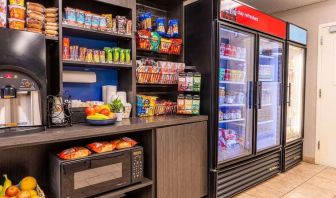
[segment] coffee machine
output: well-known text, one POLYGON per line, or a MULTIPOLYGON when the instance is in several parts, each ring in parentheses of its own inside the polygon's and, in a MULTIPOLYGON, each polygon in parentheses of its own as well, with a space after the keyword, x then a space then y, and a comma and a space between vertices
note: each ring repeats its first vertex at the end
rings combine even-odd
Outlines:
POLYGON ((0 29, 0 136, 10 136, 42 131, 46 123, 46 107, 47 82, 46 71, 46 47, 44 35, 34 33, 7 29, 0 29))

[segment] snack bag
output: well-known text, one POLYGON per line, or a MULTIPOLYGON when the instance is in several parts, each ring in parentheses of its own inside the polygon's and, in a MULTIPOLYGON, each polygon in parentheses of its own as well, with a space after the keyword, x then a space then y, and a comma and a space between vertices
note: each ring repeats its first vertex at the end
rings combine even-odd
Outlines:
POLYGON ((125 59, 126 63, 127 64, 131 64, 131 50, 130 49, 126 49, 125 52, 125 57, 126 61, 125 59))
POLYGON ((155 52, 159 52, 159 48, 161 37, 157 32, 151 32, 150 46, 150 50, 155 52))
POLYGON ((126 34, 126 30, 127 20, 125 16, 116 16, 116 17, 117 33, 120 34, 126 34))
POLYGON ((4 27, 4 29, 7 25, 7 21, 6 23, 7 18, 6 14, 4 14, 0 13, 0 27, 4 27))
POLYGON ((152 13, 150 12, 145 12, 147 13, 142 13, 144 14, 140 15, 139 20, 140 18, 140 26, 142 30, 147 30, 151 31, 152 29, 152 20, 151 22, 152 13))
POLYGON ((120 60, 120 48, 116 48, 118 47, 112 49, 113 53, 113 62, 118 63, 120 60))
POLYGON ((125 63, 126 59, 126 54, 125 49, 120 49, 120 61, 119 59, 120 63, 125 63))
POLYGON ((25 26, 25 22, 24 20, 16 19, 8 18, 9 26, 10 29, 23 30, 24 30, 25 26))
POLYGON ((92 153, 87 149, 83 147, 74 147, 65 150, 58 154, 58 157, 62 159, 67 160, 76 159, 88 156, 92 153))
POLYGON ((105 51, 99 51, 100 59, 101 64, 102 63, 106 63, 105 56, 105 51))
POLYGON ((166 36, 170 38, 177 37, 178 37, 179 33, 178 26, 178 20, 176 19, 171 19, 173 20, 169 20, 168 24, 168 28, 166 36))
POLYGON ((93 50, 91 49, 87 49, 86 57, 85 58, 85 62, 89 62, 92 63, 93 61, 93 50))
POLYGON ((102 16, 106 18, 106 26, 107 30, 112 30, 112 26, 113 16, 112 14, 102 14, 102 16))
POLYGON ((85 18, 84 27, 90 29, 92 25, 92 14, 88 12, 85 12, 85 18))
POLYGON ((104 48, 106 59, 105 61, 108 63, 112 63, 113 61, 112 49, 108 47, 106 47, 104 48))
POLYGON ((133 147, 139 143, 137 142, 136 141, 132 139, 127 137, 123 137, 122 140, 129 143, 129 144, 133 147))
POLYGON ((102 31, 106 31, 107 29, 107 18, 103 16, 100 17, 99 30, 102 31))
POLYGON ((172 42, 170 39, 162 38, 160 43, 159 52, 162 53, 169 53, 169 52, 172 42))
POLYGON ((24 6, 24 0, 9 0, 10 5, 15 5, 24 6))
POLYGON ((127 20, 126 29, 126 35, 132 35, 132 20, 127 20))
POLYGON ((171 39, 172 43, 170 48, 169 53, 172 54, 180 55, 182 47, 182 39, 171 39))
POLYGON ((99 50, 93 50, 93 61, 96 63, 100 63, 100 59, 99 50))
POLYGON ((87 48, 83 47, 80 47, 79 50, 79 60, 83 62, 85 61, 85 59, 87 48))
POLYGON ((137 48, 140 49, 146 50, 150 50, 150 42, 151 32, 147 30, 139 30, 137 33, 137 48))
POLYGON ((166 24, 165 18, 157 18, 156 21, 156 32, 161 36, 165 36, 166 33, 165 28, 165 22, 166 24))
POLYGON ((7 12, 7 0, 0 0, 0 15, 3 14, 5 14, 6 16, 7 12))
POLYGON ((91 150, 97 153, 111 152, 112 151, 116 148, 116 145, 109 142, 93 142, 95 143, 88 144, 87 147, 91 150))
POLYGON ((83 10, 77 9, 76 10, 76 21, 78 26, 83 27, 85 23, 85 12, 83 10))
POLYGON ((26 8, 21 6, 15 5, 10 5, 8 6, 9 8, 9 14, 10 18, 21 19, 21 20, 25 20, 25 12, 26 8))
POLYGON ((100 16, 95 14, 93 14, 92 17, 92 24, 91 29, 96 30, 98 30, 99 25, 100 21, 100 16))
POLYGON ((65 10, 65 18, 67 23, 71 25, 75 25, 77 24, 76 21, 76 10, 72 8, 68 7, 66 7, 65 10))

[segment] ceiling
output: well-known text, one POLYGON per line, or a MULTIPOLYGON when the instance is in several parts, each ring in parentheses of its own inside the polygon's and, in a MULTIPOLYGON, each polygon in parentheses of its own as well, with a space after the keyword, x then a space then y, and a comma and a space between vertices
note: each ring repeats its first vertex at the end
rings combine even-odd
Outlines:
POLYGON ((324 1, 327 1, 325 0, 240 0, 240 1, 258 9, 264 12, 269 13, 274 13, 296 8, 324 1))

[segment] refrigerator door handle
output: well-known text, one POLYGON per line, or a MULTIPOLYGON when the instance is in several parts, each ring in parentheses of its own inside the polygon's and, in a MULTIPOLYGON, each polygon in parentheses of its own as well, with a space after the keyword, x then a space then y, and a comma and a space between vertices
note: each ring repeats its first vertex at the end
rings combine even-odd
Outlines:
POLYGON ((287 102, 288 106, 291 106, 291 86, 292 88, 291 83, 289 83, 287 87, 288 91, 288 101, 287 102))
POLYGON ((258 82, 257 88, 258 87, 257 91, 258 95, 257 104, 257 108, 260 109, 262 108, 261 99, 262 101, 262 82, 258 82))
POLYGON ((253 82, 251 81, 249 81, 249 94, 248 92, 249 96, 249 109, 251 109, 253 104, 253 82))

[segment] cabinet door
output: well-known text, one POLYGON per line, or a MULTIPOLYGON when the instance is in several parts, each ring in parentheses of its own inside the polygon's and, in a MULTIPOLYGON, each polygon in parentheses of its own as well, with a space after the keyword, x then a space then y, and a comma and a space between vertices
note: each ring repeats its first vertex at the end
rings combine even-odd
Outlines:
POLYGON ((156 133, 157 149, 157 198, 199 198, 207 195, 207 135, 207 122, 199 122, 195 123, 175 126, 157 129, 156 133))

